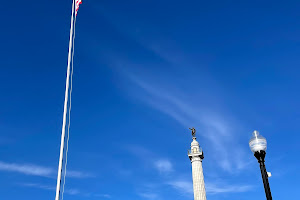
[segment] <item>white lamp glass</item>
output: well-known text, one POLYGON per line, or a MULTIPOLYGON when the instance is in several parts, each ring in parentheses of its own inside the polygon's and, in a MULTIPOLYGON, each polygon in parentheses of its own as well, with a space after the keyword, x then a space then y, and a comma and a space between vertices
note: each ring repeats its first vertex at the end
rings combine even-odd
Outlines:
POLYGON ((259 132, 255 130, 252 134, 252 136, 249 142, 249 146, 252 152, 254 153, 258 151, 266 151, 267 147, 267 142, 265 138, 259 134, 259 132))

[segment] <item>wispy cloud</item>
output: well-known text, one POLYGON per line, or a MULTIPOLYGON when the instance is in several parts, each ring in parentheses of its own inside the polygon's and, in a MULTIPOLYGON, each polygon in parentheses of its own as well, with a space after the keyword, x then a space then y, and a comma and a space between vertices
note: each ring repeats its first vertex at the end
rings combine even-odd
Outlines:
POLYGON ((47 190, 54 190, 56 189, 55 186, 44 185, 40 184, 32 183, 23 183, 19 185, 26 187, 37 188, 47 190))
POLYGON ((68 176, 66 177, 79 178, 86 178, 95 177, 95 175, 87 172, 83 172, 79 171, 68 170, 66 174, 68 176))
MULTIPOLYGON (((247 185, 236 185, 226 184, 218 185, 213 183, 207 182, 205 183, 206 193, 209 194, 228 193, 234 193, 245 192, 250 190, 253 189, 253 186, 247 185)), ((179 180, 175 181, 169 182, 167 184, 171 186, 175 189, 184 194, 193 194, 193 185, 191 181, 179 180)))
POLYGON ((163 173, 168 173, 173 171, 173 166, 171 162, 169 160, 165 159, 159 159, 161 160, 156 160, 154 163, 155 168, 160 172, 162 173, 165 172, 163 173))
POLYGON ((171 186, 175 189, 184 194, 193 194, 193 187, 192 182, 180 180, 175 180, 177 181, 171 181, 166 183, 171 186))
POLYGON ((214 184, 207 183, 206 186, 206 192, 210 194, 225 193, 235 193, 246 192, 254 188, 252 187, 254 186, 246 185, 232 185, 218 186, 214 184))
POLYGON ((156 169, 157 170, 161 173, 169 173, 173 171, 173 165, 169 159, 165 158, 161 158, 157 155, 148 149, 144 147, 136 145, 129 145, 131 146, 127 146, 127 150, 128 150, 133 154, 140 158, 140 160, 156 169))
MULTIPOLYGON (((78 189, 70 188, 64 190, 64 193, 70 195, 78 195, 88 197, 100 197, 109 199, 113 197, 112 196, 108 194, 104 194, 90 193, 84 192, 78 189)), ((20 186, 33 188, 45 190, 49 190, 54 191, 56 190, 55 186, 46 185, 42 184, 32 183, 21 183, 20 186)))
MULTIPOLYGON (((152 82, 151 78, 146 78, 150 81, 147 82, 142 78, 126 72, 125 75, 138 86, 138 98, 154 108, 166 114, 177 121, 185 127, 188 127, 194 125, 201 127, 200 133, 209 143, 207 146, 211 147, 210 151, 214 152, 213 156, 215 156, 215 161, 222 169, 232 173, 242 169, 247 166, 246 162, 249 162, 244 159, 244 148, 239 147, 235 129, 237 126, 228 114, 223 114, 222 112, 218 112, 212 105, 210 110, 205 106, 201 106, 201 103, 195 101, 195 99, 201 99, 203 96, 197 96, 194 94, 189 94, 178 89, 175 89, 171 86, 158 86, 155 81, 152 82), (239 153, 235 160, 232 161, 228 151, 224 151, 224 148, 228 148, 234 146, 239 153)), ((161 82, 160 85, 164 85, 161 82)))
MULTIPOLYGON (((9 163, 1 161, 0 162, 0 171, 14 172, 23 174, 28 175, 46 177, 51 178, 55 178, 56 176, 57 171, 52 168, 41 166, 33 164, 25 164, 9 163)), ((93 177, 93 175, 89 173, 79 171, 69 170, 68 170, 66 175, 68 176, 66 177, 77 178, 86 178, 93 177)))
POLYGON ((151 158, 155 156, 151 151, 146 148, 142 146, 136 145, 127 145, 126 147, 126 151, 127 150, 134 155, 140 158, 141 159, 145 159, 145 157, 151 157, 151 158))
POLYGON ((16 172, 28 175, 41 176, 46 177, 50 177, 52 176, 54 171, 50 168, 39 166, 31 164, 22 164, 8 163, 0 161, 0 169, 1 171, 16 172))
POLYGON ((96 194, 93 196, 98 197, 103 197, 108 199, 112 198, 112 196, 108 194, 96 194))
MULTIPOLYGON (((23 183, 19 185, 22 185, 20 186, 35 188, 39 189, 48 190, 55 191, 56 188, 53 186, 46 185, 33 183, 23 183)), ((76 189, 66 189, 65 188, 64 193, 71 195, 76 195, 80 194, 80 191, 76 189)))
POLYGON ((143 198, 153 200, 158 199, 159 195, 155 193, 151 192, 141 192, 143 193, 139 193, 137 194, 143 198))

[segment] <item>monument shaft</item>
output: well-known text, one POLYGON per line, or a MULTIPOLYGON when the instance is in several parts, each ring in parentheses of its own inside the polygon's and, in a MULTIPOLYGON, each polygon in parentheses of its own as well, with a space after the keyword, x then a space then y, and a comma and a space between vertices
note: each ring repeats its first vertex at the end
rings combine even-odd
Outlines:
POLYGON ((192 168, 193 184, 194 196, 194 200, 206 200, 206 194, 204 180, 202 164, 202 159, 199 157, 195 157, 191 159, 192 164, 192 168))
POLYGON ((194 196, 194 200, 206 200, 206 195, 204 179, 203 173, 202 162, 203 158, 204 160, 203 152, 198 143, 195 136, 195 130, 194 128, 190 130, 192 130, 193 140, 191 144, 191 149, 192 150, 188 151, 188 155, 192 164, 192 170, 193 186, 194 196))

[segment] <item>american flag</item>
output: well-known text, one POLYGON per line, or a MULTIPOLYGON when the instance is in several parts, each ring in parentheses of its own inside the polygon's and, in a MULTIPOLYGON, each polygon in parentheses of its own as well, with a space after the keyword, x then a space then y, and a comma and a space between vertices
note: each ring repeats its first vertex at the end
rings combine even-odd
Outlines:
POLYGON ((75 14, 77 17, 77 13, 79 9, 79 5, 82 4, 82 0, 76 0, 75 7, 76 9, 75 14))

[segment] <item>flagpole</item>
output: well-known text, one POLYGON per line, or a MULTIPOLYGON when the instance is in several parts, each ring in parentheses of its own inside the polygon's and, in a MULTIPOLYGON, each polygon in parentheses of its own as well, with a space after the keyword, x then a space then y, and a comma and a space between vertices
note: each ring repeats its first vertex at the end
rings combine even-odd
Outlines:
POLYGON ((62 129, 61 140, 60 153, 58 171, 57 182, 56 191, 56 195, 55 200, 59 200, 60 194, 60 189, 62 170, 63 159, 64 145, 65 137, 66 119, 67 113, 68 97, 69 87, 70 71, 71 57, 73 38, 74 17, 75 0, 73 0, 72 7, 71 26, 70 31, 69 44, 68 59, 67 72, 66 83, 65 94, 64 105, 63 120, 62 129))

